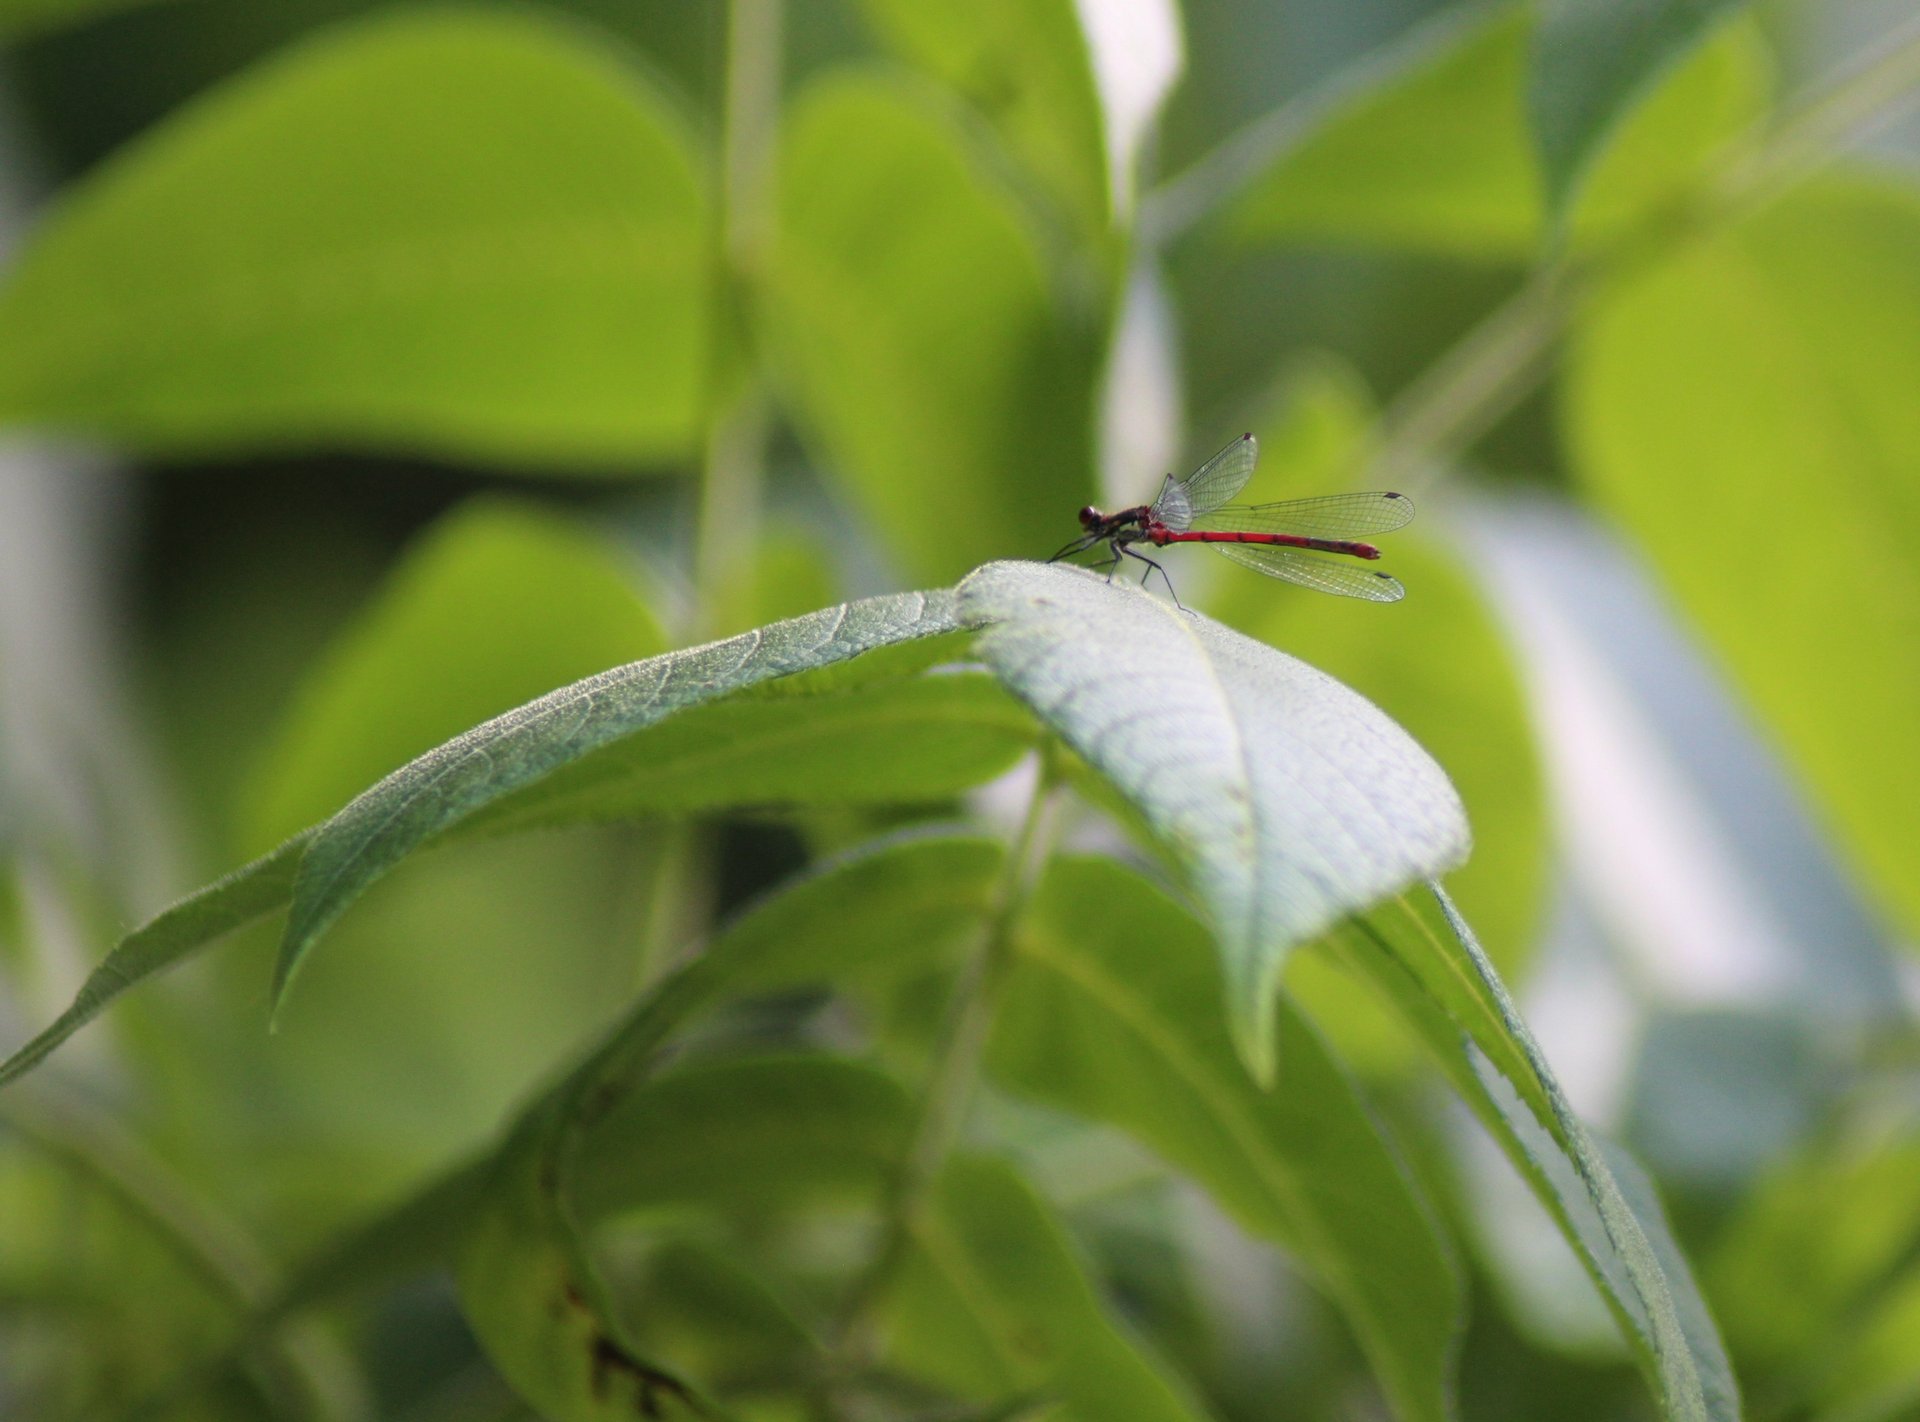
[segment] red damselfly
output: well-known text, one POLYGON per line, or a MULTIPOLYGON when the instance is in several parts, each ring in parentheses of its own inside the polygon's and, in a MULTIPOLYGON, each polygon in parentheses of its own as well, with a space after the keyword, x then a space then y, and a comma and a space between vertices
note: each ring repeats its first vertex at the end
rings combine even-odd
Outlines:
POLYGON ((1131 545, 1202 543, 1261 573, 1333 594, 1382 602, 1398 601, 1406 591, 1394 577, 1366 569, 1344 559, 1378 560, 1380 551, 1361 537, 1394 531, 1412 520, 1413 500, 1394 492, 1350 493, 1256 505, 1228 505, 1250 480, 1257 458, 1257 442, 1251 433, 1236 439, 1183 480, 1168 474, 1155 501, 1108 515, 1089 505, 1078 512, 1084 533, 1047 561, 1057 561, 1106 542, 1111 556, 1098 566, 1116 570, 1124 555, 1147 565, 1142 582, 1157 569, 1173 591, 1163 567, 1131 545))

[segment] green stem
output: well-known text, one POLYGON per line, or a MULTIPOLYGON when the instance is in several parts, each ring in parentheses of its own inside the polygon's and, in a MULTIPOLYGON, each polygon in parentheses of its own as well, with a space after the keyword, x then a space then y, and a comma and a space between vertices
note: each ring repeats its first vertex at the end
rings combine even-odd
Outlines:
POLYGON ((914 1133, 893 1181, 876 1249, 869 1264, 848 1292, 835 1333, 836 1377, 854 1376, 869 1363, 877 1346, 874 1307, 907 1252, 930 1193, 959 1135, 978 1074, 1002 984, 1011 961, 1013 932, 1051 848, 1057 801, 1050 776, 1043 769, 997 879, 979 941, 955 982, 922 1097, 914 1133))

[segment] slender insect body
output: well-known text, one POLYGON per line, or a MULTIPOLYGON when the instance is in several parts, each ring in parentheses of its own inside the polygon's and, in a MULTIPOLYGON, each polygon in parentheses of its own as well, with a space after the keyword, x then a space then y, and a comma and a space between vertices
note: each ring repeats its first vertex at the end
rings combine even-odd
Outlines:
POLYGON ((1154 502, 1106 514, 1090 504, 1078 512, 1083 534, 1054 555, 1052 562, 1106 544, 1109 579, 1126 557, 1146 565, 1144 577, 1166 570, 1134 546, 1143 543, 1159 548, 1181 543, 1201 543, 1261 573, 1334 594, 1376 601, 1396 601, 1405 594, 1401 584, 1385 573, 1364 572, 1343 559, 1378 560, 1380 549, 1356 536, 1386 533, 1405 525, 1413 516, 1412 500, 1393 492, 1354 493, 1250 506, 1227 505, 1250 479, 1257 456, 1257 445, 1250 434, 1238 438, 1183 480, 1168 474, 1154 502))

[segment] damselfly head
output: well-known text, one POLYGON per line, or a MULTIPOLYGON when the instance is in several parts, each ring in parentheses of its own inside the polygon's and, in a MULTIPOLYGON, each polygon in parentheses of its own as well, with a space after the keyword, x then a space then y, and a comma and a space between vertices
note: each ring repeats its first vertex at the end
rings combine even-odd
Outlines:
POLYGON ((1103 516, 1098 509, 1093 506, 1085 506, 1079 511, 1078 518, 1083 528, 1090 531, 1105 521, 1103 516))

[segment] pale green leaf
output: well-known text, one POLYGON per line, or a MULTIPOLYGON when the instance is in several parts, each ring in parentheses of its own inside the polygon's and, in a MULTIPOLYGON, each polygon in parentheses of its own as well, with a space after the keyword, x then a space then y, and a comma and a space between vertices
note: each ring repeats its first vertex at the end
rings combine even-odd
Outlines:
POLYGON ((891 48, 954 88, 985 113, 1011 149, 1087 236, 1102 238, 1112 216, 1101 109, 1088 42, 1072 0, 865 0, 863 7, 872 25, 891 48))
POLYGON ((1540 1200, 1577 1253, 1616 1319, 1667 1416, 1692 1422, 1738 1422, 1739 1392, 1720 1338, 1650 1187, 1635 1164, 1590 1136, 1569 1105, 1534 1038, 1468 926, 1436 884, 1430 894, 1409 894, 1342 925, 1328 940, 1353 968, 1384 993, 1428 1044, 1448 1078, 1540 1200))
POLYGON ((1089 353, 1073 348, 1058 328, 1039 255, 1012 199, 973 154, 952 115, 910 85, 861 73, 816 81, 800 96, 786 129, 778 179, 780 232, 769 271, 768 308, 776 355, 796 402, 801 423, 828 474, 844 486, 915 581, 946 581, 988 557, 1050 551, 1092 490, 1088 403, 1092 380, 1089 353), (955 518, 938 513, 958 497, 980 516, 955 518))
POLYGON ((1555 216, 1569 204, 1582 178, 1609 138, 1658 80, 1694 50, 1739 0, 1544 0, 1533 40, 1527 89, 1528 107, 1545 183, 1548 211, 1555 216))
POLYGON ((613 669, 557 690, 482 725, 403 767, 371 788, 314 831, 302 860, 277 965, 274 998, 277 1003, 307 950, 354 899, 414 849, 514 792, 536 784, 565 766, 680 713, 779 678, 821 669, 876 649, 952 631, 956 625, 950 596, 917 593, 879 597, 836 607, 718 642, 613 669))
POLYGON ((264 763, 252 779, 245 818, 252 842, 271 843, 330 814, 368 784, 441 741, 564 682, 665 649, 665 639, 609 545, 572 525, 530 508, 482 501, 443 519, 407 553, 375 600, 344 632, 303 684, 264 763))
POLYGON ((694 447, 706 365, 709 254, 706 203, 683 127, 646 82, 582 32, 520 14, 446 10, 388 15, 327 34, 277 57, 190 105, 77 185, 34 235, 0 291, 0 421, 93 430, 142 449, 174 453, 346 445, 422 451, 541 468, 601 468, 680 455, 694 447))
POLYGON ((1015 1089, 1131 1132, 1211 1193, 1250 1232, 1291 1250, 1343 1312, 1401 1419, 1448 1419, 1455 1345, 1462 1319, 1461 1285, 1432 1217, 1353 1087, 1304 1019, 1283 1006, 1276 1035, 1277 1089, 1262 1090, 1243 1071, 1218 1010, 1220 974, 1201 926, 1139 876, 1105 860, 1057 862, 1039 889, 1019 936, 989 1059, 994 1072, 1015 1089))
POLYGON ((1407 734, 1369 703, 1323 673, 1216 623, 1073 567, 997 562, 971 575, 959 588, 960 617, 983 628, 979 652, 1010 689, 1137 808, 1181 869, 1215 932, 1234 1038, 1255 1075, 1270 1081, 1274 1065, 1270 1009, 1287 952, 1352 912, 1465 861, 1470 843, 1464 811, 1447 777, 1407 734))
MULTIPOLYGON (((1544 192, 1522 102, 1530 19, 1508 6, 1469 24, 1452 15, 1415 33, 1404 47, 1348 85, 1335 84, 1320 111, 1294 129, 1228 217, 1232 233, 1253 240, 1332 238, 1500 260, 1526 260, 1547 232, 1544 192)), ((1598 161, 1572 219, 1576 237, 1584 241, 1609 236, 1687 188, 1731 138, 1749 129, 1765 105, 1767 68, 1764 50, 1750 26, 1732 26, 1675 69, 1630 116, 1598 161)))
POLYGON ((1860 874, 1911 938, 1920 933, 1920 878, 1914 874, 1920 792, 1920 606, 1920 481, 1920 262, 1920 191, 1903 182, 1834 177, 1804 187, 1765 212, 1692 244, 1603 292, 1578 328, 1566 387, 1572 459, 1601 507, 1638 541, 1658 575, 1790 756, 1860 874))
POLYGON ((1006 1163, 962 1157, 949 1163, 911 1227, 911 1244, 888 1299, 890 1364, 962 1395, 982 1399, 1031 1398, 1034 1405, 1061 1422, 1178 1422, 1200 1416, 1168 1378, 1116 1325, 1087 1281, 1067 1237, 1040 1198, 1006 1163))

